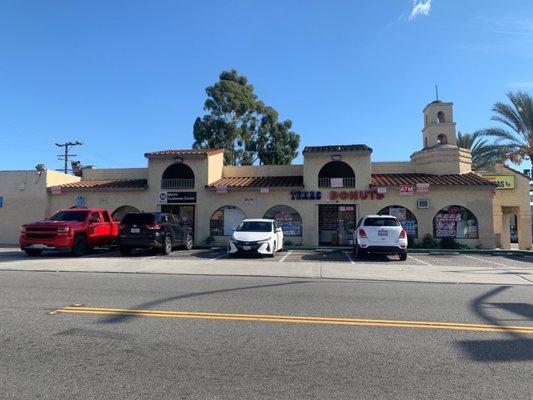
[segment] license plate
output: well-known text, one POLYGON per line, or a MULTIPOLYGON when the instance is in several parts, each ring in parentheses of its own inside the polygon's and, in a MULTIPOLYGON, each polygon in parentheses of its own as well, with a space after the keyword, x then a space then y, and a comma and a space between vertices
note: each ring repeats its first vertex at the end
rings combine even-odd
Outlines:
POLYGON ((131 228, 130 232, 133 233, 140 233, 140 228, 131 228))
POLYGON ((243 246, 243 250, 251 250, 251 246, 243 246))
POLYGON ((44 249, 48 247, 47 245, 41 244, 33 244, 29 247, 35 249, 44 249))
POLYGON ((379 232, 378 230, 378 236, 388 236, 388 231, 384 230, 380 230, 379 232))

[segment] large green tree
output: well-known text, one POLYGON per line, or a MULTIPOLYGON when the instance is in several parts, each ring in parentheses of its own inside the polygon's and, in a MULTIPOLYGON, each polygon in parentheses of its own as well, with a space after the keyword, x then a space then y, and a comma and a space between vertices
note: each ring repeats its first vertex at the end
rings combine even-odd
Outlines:
POLYGON ((297 151, 300 141, 299 135, 291 130, 292 124, 291 120, 279 121, 276 110, 260 101, 254 92, 254 89, 245 76, 241 76, 234 70, 222 72, 219 77, 219 81, 205 89, 208 97, 204 104, 205 115, 196 119, 193 130, 194 138, 193 147, 202 149, 213 148, 224 148, 224 160, 226 165, 251 165, 257 162, 264 164, 289 164, 298 155, 297 151))
POLYGON ((533 164, 533 99, 528 93, 520 91, 516 92, 511 91, 506 94, 510 103, 497 102, 492 109, 494 113, 492 120, 502 123, 506 128, 495 127, 483 130, 481 135, 496 138, 496 144, 502 146, 505 150, 505 158, 515 163, 519 163, 527 159, 533 164))
POLYGON ((457 141, 457 145, 462 148, 469 149, 472 154, 472 169, 478 171, 489 170, 497 162, 501 162, 505 160, 506 148, 503 146, 490 143, 487 139, 483 137, 483 132, 479 131, 472 133, 464 133, 458 132, 457 141))

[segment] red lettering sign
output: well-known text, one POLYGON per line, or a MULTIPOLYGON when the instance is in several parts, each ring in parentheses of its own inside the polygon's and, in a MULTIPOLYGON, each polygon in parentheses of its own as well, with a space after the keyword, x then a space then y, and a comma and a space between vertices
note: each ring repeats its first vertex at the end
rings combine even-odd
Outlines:
POLYGON ((360 191, 338 191, 332 190, 329 194, 329 199, 332 200, 368 200, 366 199, 375 200, 382 200, 384 197, 384 193, 380 193, 376 190, 360 191))

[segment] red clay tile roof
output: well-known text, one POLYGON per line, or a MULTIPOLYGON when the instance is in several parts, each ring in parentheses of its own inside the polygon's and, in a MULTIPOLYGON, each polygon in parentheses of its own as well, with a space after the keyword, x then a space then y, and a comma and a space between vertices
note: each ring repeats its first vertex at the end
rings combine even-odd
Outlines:
POLYGON ((304 148, 303 153, 321 153, 328 152, 326 153, 335 152, 372 152, 371 148, 365 145, 361 144, 355 144, 351 145, 339 145, 317 146, 307 146, 304 148))
POLYGON ((235 177, 223 178, 207 186, 209 188, 215 188, 218 186, 226 186, 236 188, 250 188, 273 187, 303 187, 303 176, 268 176, 266 177, 235 177))
POLYGON ((152 152, 145 153, 145 157, 150 158, 167 158, 177 156, 203 156, 203 155, 207 156, 216 154, 223 153, 224 149, 178 149, 174 150, 170 149, 171 150, 164 150, 152 152))
POLYGON ((108 180, 99 179, 97 180, 90 179, 61 185, 61 191, 98 190, 143 190, 148 187, 146 179, 124 180, 108 180))
POLYGON ((371 174, 371 186, 397 186, 403 184, 410 184, 414 185, 418 183, 428 183, 433 186, 493 186, 493 183, 473 173, 461 174, 438 175, 426 174, 419 174, 404 173, 402 174, 371 174))
POLYGON ((532 178, 524 173, 510 167, 506 165, 503 165, 503 167, 507 169, 524 177, 530 180, 532 179, 532 178))

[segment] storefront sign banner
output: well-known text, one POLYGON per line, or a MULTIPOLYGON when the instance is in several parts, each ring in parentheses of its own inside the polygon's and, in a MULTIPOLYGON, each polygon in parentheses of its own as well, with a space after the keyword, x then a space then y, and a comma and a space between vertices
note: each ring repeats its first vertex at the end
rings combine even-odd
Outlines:
POLYGON ((410 220, 406 220, 404 221, 400 221, 403 228, 404 228, 408 235, 412 236, 416 235, 416 221, 410 220))
POLYGON ((196 192, 161 192, 159 196, 159 200, 160 204, 168 204, 189 203, 196 203, 196 192))
POLYGON ((291 191, 291 200, 319 200, 323 197, 321 191, 291 191))
POLYGON ((373 200, 380 200, 384 198, 384 194, 379 193, 375 190, 369 191, 330 191, 330 197, 329 195, 330 200, 368 200, 366 199, 373 200))
POLYGON ((387 187, 378 187, 377 189, 377 193, 380 194, 385 194, 387 191, 387 187))
POLYGON ((399 188, 399 194, 402 195, 412 195, 414 191, 414 189, 413 185, 400 185, 399 188))
POLYGON ((218 185, 220 186, 216 186, 216 193, 219 194, 227 194, 228 192, 228 186, 226 185, 218 185))
POLYGON ((416 186, 416 191, 419 193, 425 193, 429 192, 430 183, 417 183, 416 186))
POLYGON ((499 190, 510 190, 515 189, 515 177, 511 175, 484 175, 483 178, 492 182, 496 184, 496 189, 499 190))
POLYGON ((344 179, 342 178, 330 178, 330 186, 333 188, 340 188, 344 186, 344 179))
POLYGON ((403 221, 406 220, 406 208, 402 207, 390 207, 389 210, 389 215, 396 217, 399 221, 403 221))

